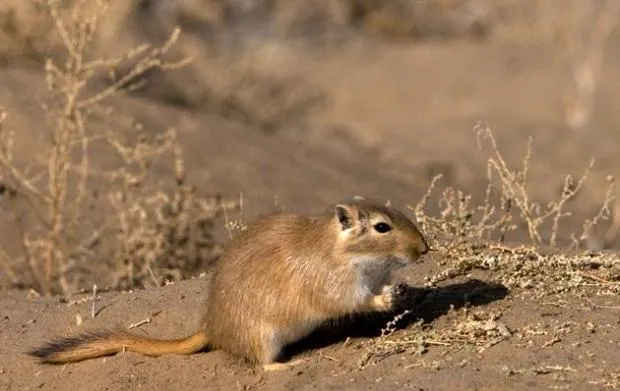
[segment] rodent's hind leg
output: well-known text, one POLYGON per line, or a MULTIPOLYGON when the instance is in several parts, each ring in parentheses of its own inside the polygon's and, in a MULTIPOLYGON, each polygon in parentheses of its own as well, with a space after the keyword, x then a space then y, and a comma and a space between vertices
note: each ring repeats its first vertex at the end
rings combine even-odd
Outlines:
POLYGON ((295 328, 289 329, 278 329, 274 327, 263 327, 262 338, 262 356, 261 361, 264 371, 278 371, 288 369, 304 361, 303 359, 299 359, 282 362, 283 356, 282 352, 285 345, 300 338, 300 331, 295 328))
POLYGON ((261 339, 260 343, 261 349, 261 354, 260 352, 262 366, 265 371, 275 371, 287 369, 290 363, 283 363, 279 361, 281 358, 284 345, 281 335, 274 327, 263 325, 261 335, 261 339))
POLYGON ((373 296, 372 295, 370 305, 374 310, 381 311, 388 311, 393 310, 399 298, 403 295, 405 290, 404 286, 399 284, 400 285, 385 285, 382 289, 381 294, 373 296))
POLYGON ((305 361, 305 359, 297 359, 282 363, 280 362, 274 362, 266 364, 263 364, 263 370, 267 372, 279 371, 291 369, 292 367, 297 365, 305 361))

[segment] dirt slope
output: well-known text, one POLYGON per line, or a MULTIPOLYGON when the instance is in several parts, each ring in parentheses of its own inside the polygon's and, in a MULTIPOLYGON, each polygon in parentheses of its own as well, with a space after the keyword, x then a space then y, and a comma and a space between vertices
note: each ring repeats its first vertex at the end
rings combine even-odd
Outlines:
MULTIPOLYGON (((130 390, 147 388, 188 390, 205 388, 217 390, 251 389, 272 390, 303 389, 372 389, 377 390, 408 389, 526 390, 554 388, 588 390, 607 389, 618 382, 617 363, 620 359, 618 342, 619 302, 613 295, 588 298, 571 297, 561 301, 547 295, 534 300, 532 294, 519 289, 510 291, 490 283, 492 273, 475 273, 471 278, 452 281, 428 294, 414 313, 427 319, 431 328, 438 330, 448 329, 465 315, 459 310, 467 294, 471 313, 480 310, 497 314, 499 320, 512 334, 506 340, 481 348, 475 345, 435 344, 429 339, 428 351, 422 355, 404 353, 373 357, 370 363, 359 369, 368 348, 369 336, 377 335, 385 320, 356 322, 331 339, 332 343, 325 347, 325 335, 317 335, 296 352, 306 361, 294 370, 277 373, 265 373, 221 352, 206 352, 187 357, 174 356, 147 358, 130 353, 63 366, 42 366, 22 352, 51 335, 61 335, 83 329, 131 325, 150 319, 132 331, 154 336, 177 337, 191 332, 200 319, 199 309, 206 299, 203 295, 207 280, 200 278, 160 288, 127 293, 105 293, 97 301, 98 315, 94 320, 90 318, 91 305, 87 295, 77 295, 62 303, 59 299, 27 298, 25 292, 7 292, 2 296, 1 333, 3 353, 0 357, 0 388, 8 390, 40 389, 45 390, 130 390), (84 322, 76 327, 78 315, 84 322), (346 336, 352 336, 350 342, 343 344, 346 336)), ((408 270, 404 278, 414 283, 419 277, 418 271, 408 270)))

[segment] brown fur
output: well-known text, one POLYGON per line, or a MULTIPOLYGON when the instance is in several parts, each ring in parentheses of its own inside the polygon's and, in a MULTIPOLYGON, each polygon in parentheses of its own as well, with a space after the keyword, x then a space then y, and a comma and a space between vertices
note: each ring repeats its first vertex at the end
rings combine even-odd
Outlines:
POLYGON ((150 339, 123 332, 112 332, 86 335, 54 341, 29 353, 49 363, 62 363, 96 357, 128 350, 151 356, 166 354, 190 354, 207 347, 224 350, 271 368, 280 368, 277 363, 283 347, 304 337, 325 321, 353 313, 391 310, 396 292, 390 284, 391 270, 416 260, 429 249, 422 235, 410 219, 395 209, 367 201, 356 201, 338 205, 328 212, 313 216, 305 216, 294 214, 278 214, 260 219, 235 237, 216 265, 209 290, 209 300, 201 328, 193 335, 185 339, 166 341, 150 339), (379 223, 388 224, 389 232, 379 233, 376 228, 379 223))
POLYGON ((67 337, 54 340, 30 352, 31 355, 41 358, 42 363, 65 363, 79 361, 91 358, 114 354, 124 351, 130 351, 150 356, 159 356, 165 354, 191 354, 204 348, 209 343, 206 334, 200 330, 193 335, 183 339, 167 340, 159 340, 139 336, 122 331, 113 332, 109 331, 84 333, 75 337, 67 337))

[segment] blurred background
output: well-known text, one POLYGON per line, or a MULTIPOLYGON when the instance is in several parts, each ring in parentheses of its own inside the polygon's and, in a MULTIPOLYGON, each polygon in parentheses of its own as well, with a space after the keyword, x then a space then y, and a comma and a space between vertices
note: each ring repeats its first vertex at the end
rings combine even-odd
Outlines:
MULTIPOLYGON (((532 137, 527 186, 530 199, 543 205, 563 195, 566 174, 578 179, 596 158, 585 183, 570 201, 574 215, 567 217, 564 237, 598 211, 605 198, 610 175, 619 176, 620 64, 620 2, 613 0, 218 0, 195 0, 81 1, 82 5, 107 3, 107 10, 86 52, 90 59, 118 56, 145 43, 160 47, 179 26, 181 33, 165 56, 173 61, 191 59, 174 69, 154 68, 127 82, 124 94, 104 102, 115 112, 114 116, 94 116, 89 126, 118 130, 130 135, 137 129, 155 137, 174 127, 184 154, 184 172, 200 192, 242 202, 245 217, 278 209, 310 211, 354 195, 389 200, 401 207, 418 203, 436 174, 444 174, 436 186, 460 188, 482 202, 488 185, 487 160, 496 153, 487 146, 480 150, 474 127, 482 122, 492 130, 499 150, 508 165, 520 169, 532 137)), ((0 6, 0 104, 8 115, 4 126, 14 131, 15 162, 25 167, 44 165, 48 156, 40 152, 48 136, 41 130, 50 124, 44 105, 49 84, 49 63, 64 64, 68 48, 42 1, 4 0, 0 6)), ((22 232, 14 230, 15 213, 4 224, 5 251, 13 258, 20 253, 22 232)), ((608 223, 602 225, 593 248, 614 247, 613 202, 608 223)), ((94 151, 89 164, 102 170, 114 164, 112 153, 94 151)), ((85 88, 103 88, 119 78, 103 72, 93 74, 85 88)), ((155 160, 152 169, 164 179, 176 168, 155 160)), ((114 67, 115 74, 129 74, 133 61, 114 67)), ((91 222, 103 219, 93 207, 87 214, 91 222)), ((59 9, 71 9, 71 1, 57 2, 59 9)), ((91 194, 103 191, 94 181, 91 194)), ((4 208, 14 212, 22 203, 4 208)))

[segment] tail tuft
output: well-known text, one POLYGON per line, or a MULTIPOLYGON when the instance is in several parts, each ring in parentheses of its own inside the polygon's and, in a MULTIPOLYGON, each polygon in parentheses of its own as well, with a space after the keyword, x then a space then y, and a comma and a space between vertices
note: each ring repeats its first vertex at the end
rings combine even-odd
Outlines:
POLYGON ((28 355, 39 358, 42 363, 53 363, 58 362, 58 357, 61 353, 75 350, 86 347, 88 344, 113 337, 115 333, 108 330, 103 330, 99 331, 93 331, 82 333, 76 336, 66 337, 60 337, 25 353, 28 355))
POLYGON ((39 358, 42 363, 57 364, 72 362, 115 354, 120 352, 129 351, 155 357, 166 354, 191 354, 203 349, 208 346, 209 341, 204 331, 200 330, 188 337, 179 339, 164 340, 140 336, 122 331, 107 331, 86 332, 72 337, 58 338, 28 352, 25 354, 39 358))

